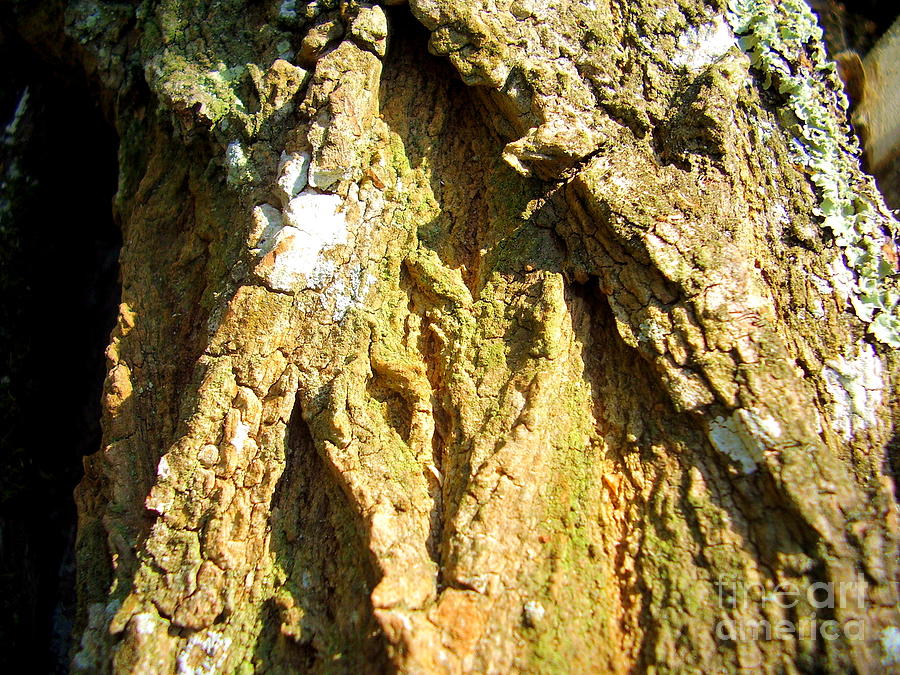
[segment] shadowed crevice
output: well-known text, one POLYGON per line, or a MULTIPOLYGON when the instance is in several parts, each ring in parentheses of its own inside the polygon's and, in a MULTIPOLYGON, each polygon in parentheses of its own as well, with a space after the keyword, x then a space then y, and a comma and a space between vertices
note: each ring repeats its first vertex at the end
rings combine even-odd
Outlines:
POLYGON ((259 672, 327 672, 384 672, 387 668, 386 642, 373 613, 370 596, 381 577, 372 564, 364 534, 364 525, 340 487, 333 471, 319 455, 300 408, 296 404, 288 427, 286 466, 277 486, 272 503, 270 548, 275 557, 276 574, 283 575, 283 581, 263 610, 263 630, 258 641, 254 661, 259 672))

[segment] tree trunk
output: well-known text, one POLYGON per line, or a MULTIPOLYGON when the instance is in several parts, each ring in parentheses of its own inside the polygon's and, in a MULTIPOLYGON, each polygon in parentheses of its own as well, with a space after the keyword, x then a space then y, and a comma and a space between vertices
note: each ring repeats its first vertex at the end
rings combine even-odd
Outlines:
POLYGON ((15 7, 18 31, 36 46, 66 35, 62 54, 77 57, 97 89, 119 134, 119 182, 113 210, 122 231, 120 310, 107 353, 102 449, 88 458, 78 491, 76 672, 735 672, 882 672, 900 664, 896 511, 889 451, 897 402, 898 297, 893 222, 859 163, 834 72, 825 63, 813 17, 799 0, 711 2, 397 0, 379 5, 333 1, 149 0, 139 5, 74 0, 65 6, 15 7))

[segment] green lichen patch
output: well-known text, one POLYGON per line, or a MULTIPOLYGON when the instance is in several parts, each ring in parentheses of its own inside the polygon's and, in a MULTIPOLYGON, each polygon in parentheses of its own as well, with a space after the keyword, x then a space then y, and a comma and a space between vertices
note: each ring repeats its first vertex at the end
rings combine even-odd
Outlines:
POLYGON ((817 190, 819 201, 816 211, 832 234, 855 278, 850 289, 850 302, 857 316, 868 325, 869 332, 879 341, 893 347, 900 346, 900 292, 896 268, 890 256, 896 245, 897 222, 889 216, 881 198, 872 185, 861 174, 858 162, 859 146, 846 124, 847 101, 840 87, 834 64, 828 60, 822 46, 822 33, 806 3, 801 0, 787 0, 774 4, 764 0, 732 0, 729 5, 729 20, 742 48, 760 73, 764 88, 774 87, 786 99, 780 110, 782 122, 793 135, 793 158, 809 175, 817 190))

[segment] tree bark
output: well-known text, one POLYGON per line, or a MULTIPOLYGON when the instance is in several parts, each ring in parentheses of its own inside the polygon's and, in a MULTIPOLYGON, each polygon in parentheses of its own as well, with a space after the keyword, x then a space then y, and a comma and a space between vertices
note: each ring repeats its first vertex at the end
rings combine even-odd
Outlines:
POLYGON ((102 449, 88 458, 78 491, 78 616, 73 672, 738 672, 882 672, 900 664, 896 508, 889 460, 897 398, 895 229, 870 180, 861 174, 834 76, 802 3, 662 1, 656 3, 417 0, 384 3, 214 0, 163 0, 136 5, 86 1, 16 10, 18 30, 35 45, 60 35, 94 82, 119 133, 119 186, 114 207, 122 232, 120 312, 107 352, 102 449))

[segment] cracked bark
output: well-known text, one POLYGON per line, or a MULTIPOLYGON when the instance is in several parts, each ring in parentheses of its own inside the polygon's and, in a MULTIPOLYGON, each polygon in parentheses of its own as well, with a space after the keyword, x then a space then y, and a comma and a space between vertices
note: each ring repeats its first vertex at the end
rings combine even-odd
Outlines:
MULTIPOLYGON (((672 63, 678 33, 710 21, 723 7, 686 1, 647 8, 628 3, 466 3, 419 0, 388 10, 362 4, 221 2, 118 4, 69 3, 56 29, 99 87, 120 135, 120 181, 114 209, 122 228, 122 306, 109 348, 101 450, 89 458, 77 494, 79 623, 72 668, 90 672, 447 672, 688 670, 877 672, 885 668, 884 637, 897 628, 897 518, 885 451, 894 431, 896 354, 869 344, 827 269, 836 252, 816 223, 814 187, 788 160, 788 139, 736 48, 695 69, 672 63), (838 638, 723 639, 717 628, 783 620, 860 627, 838 638), (791 609, 757 596, 724 597, 722 588, 779 589, 804 591, 791 609), (817 583, 848 584, 858 595, 825 608, 803 593, 817 583), (306 181, 284 171, 308 162, 306 181), (853 379, 856 362, 878 376, 853 379), (851 389, 853 407, 842 404, 840 386, 851 389)), ((40 46, 54 26, 38 28, 39 10, 18 8, 19 31, 40 46)))

